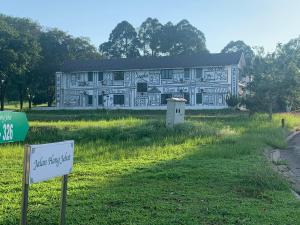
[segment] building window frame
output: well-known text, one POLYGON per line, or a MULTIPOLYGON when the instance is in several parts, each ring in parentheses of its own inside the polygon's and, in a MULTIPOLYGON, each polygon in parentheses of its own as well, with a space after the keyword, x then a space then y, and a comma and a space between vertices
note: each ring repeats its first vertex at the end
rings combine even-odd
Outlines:
POLYGON ((201 79, 199 80, 203 81, 203 68, 196 68, 196 79, 201 79))
POLYGON ((167 80, 173 79, 173 69, 162 69, 161 72, 161 79, 169 79, 167 80))
POLYGON ((99 82, 103 81, 104 75, 104 73, 102 72, 98 72, 98 80, 99 82))
POLYGON ((172 98, 172 94, 170 93, 162 93, 161 96, 161 105, 167 105, 167 100, 168 98, 172 98))
POLYGON ((201 104, 202 106, 203 102, 203 94, 201 91, 200 93, 196 93, 196 104, 199 104, 197 105, 201 104))
POLYGON ((183 98, 187 101, 184 103, 188 105, 189 103, 190 105, 190 93, 189 92, 185 92, 183 94, 183 98))
POLYGON ((87 97, 88 103, 87 101, 88 105, 89 106, 93 106, 93 95, 88 95, 88 99, 87 97))
POLYGON ((94 78, 93 80, 93 72, 88 72, 88 82, 93 82, 94 78))
POLYGON ((113 104, 116 105, 124 105, 125 103, 125 95, 123 94, 114 94, 113 97, 113 104))
POLYGON ((138 82, 137 85, 137 89, 136 89, 138 93, 144 93, 148 91, 148 86, 147 82, 138 82))
POLYGON ((98 106, 103 106, 104 104, 104 100, 103 102, 104 96, 102 94, 100 95, 98 95, 98 106))
POLYGON ((113 80, 116 81, 124 81, 124 71, 117 71, 113 72, 113 80))
POLYGON ((184 78, 185 80, 189 80, 190 78, 190 68, 184 68, 184 78))

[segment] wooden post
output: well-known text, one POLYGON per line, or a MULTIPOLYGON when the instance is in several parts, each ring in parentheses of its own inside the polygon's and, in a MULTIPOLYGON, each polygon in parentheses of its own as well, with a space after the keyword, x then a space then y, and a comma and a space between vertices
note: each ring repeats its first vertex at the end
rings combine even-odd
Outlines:
POLYGON ((61 202, 60 219, 60 223, 61 225, 65 225, 66 223, 66 207, 67 191, 68 175, 64 175, 62 178, 61 196, 61 202))
POLYGON ((22 190, 22 194, 21 213, 21 219, 20 223, 21 225, 25 225, 27 224, 27 220, 28 202, 29 184, 28 180, 29 166, 30 148, 30 146, 29 145, 25 145, 24 152, 24 156, 23 171, 22 190))
POLYGON ((281 125, 283 129, 285 126, 285 119, 283 117, 281 120, 281 125))

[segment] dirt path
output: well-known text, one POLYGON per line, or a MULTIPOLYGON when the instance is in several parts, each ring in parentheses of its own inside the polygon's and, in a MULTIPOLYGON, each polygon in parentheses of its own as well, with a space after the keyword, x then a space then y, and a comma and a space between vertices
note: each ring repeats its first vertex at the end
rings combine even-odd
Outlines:
POLYGON ((276 164, 277 170, 281 173, 291 182, 293 186, 295 191, 300 194, 300 133, 297 133, 297 134, 288 140, 288 148, 283 150, 277 150, 281 154, 278 154, 279 158, 276 164))

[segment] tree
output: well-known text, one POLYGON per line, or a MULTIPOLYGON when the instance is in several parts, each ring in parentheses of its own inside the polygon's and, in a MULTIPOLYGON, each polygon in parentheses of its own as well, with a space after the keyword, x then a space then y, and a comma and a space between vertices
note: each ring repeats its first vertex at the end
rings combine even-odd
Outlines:
MULTIPOLYGON (((267 111, 271 120, 273 111, 285 110, 286 106, 290 107, 299 96, 300 92, 299 88, 300 82, 299 83, 300 73, 299 68, 293 60, 287 59, 290 56, 286 56, 284 46, 278 45, 274 53, 265 55, 257 54, 253 62, 253 70, 254 78, 249 87, 251 90, 251 94, 247 96, 246 103, 247 108, 257 111, 267 111)), ((263 54, 263 51, 259 52, 263 54)))
POLYGON ((239 100, 238 96, 234 95, 228 95, 226 98, 226 102, 228 106, 232 108, 236 108, 239 104, 240 102, 240 98, 239 100))
POLYGON ((204 34, 199 30, 195 27, 190 24, 187 20, 181 20, 176 26, 176 40, 177 38, 176 44, 174 50, 175 50, 174 54, 191 54, 204 52, 208 52, 208 51, 206 47, 206 40, 204 34))
POLYGON ((110 57, 125 58, 138 57, 140 54, 138 49, 139 47, 139 41, 137 37, 137 34, 134 28, 130 23, 126 21, 123 21, 117 25, 110 34, 109 41, 104 43, 99 46, 99 50, 102 54, 104 56, 110 57))
POLYGON ((237 41, 232 41, 227 44, 221 51, 221 53, 226 53, 243 52, 244 54, 245 60, 247 65, 252 65, 252 64, 255 54, 251 47, 243 42, 244 41, 239 40, 237 41))
POLYGON ((193 26, 186 20, 181 20, 178 24, 174 25, 170 22, 164 25, 159 36, 160 42, 161 52, 167 55, 173 55, 192 54, 204 52, 208 52, 205 44, 206 40, 204 34, 199 30, 193 26))
POLYGON ((245 58, 246 66, 244 69, 242 74, 240 75, 243 76, 250 76, 252 75, 251 72, 253 66, 253 62, 255 55, 255 54, 252 48, 248 45, 243 42, 244 41, 239 40, 237 41, 232 41, 227 44, 221 51, 221 53, 230 53, 239 52, 243 52, 245 58))
POLYGON ((16 65, 17 56, 16 49, 13 48, 13 43, 15 39, 16 39, 18 35, 16 30, 9 26, 6 21, 4 21, 1 17, 0 22, 0 86, 1 90, 0 91, 1 111, 5 110, 4 109, 4 100, 7 86, 8 78, 14 69, 16 65))
MULTIPOLYGON (((99 54, 94 46, 90 44, 89 40, 86 38, 74 38, 66 33, 57 29, 51 29, 47 31, 42 33, 39 41, 42 49, 41 53, 42 59, 38 69, 34 72, 39 74, 40 79, 38 79, 42 84, 37 90, 40 96, 47 96, 47 99, 43 100, 48 103, 48 106, 51 106, 54 100, 55 94, 55 72, 59 71, 62 65, 66 60, 79 59, 93 59, 100 58, 100 54, 99 54)), ((39 103, 41 100, 39 97, 39 103)))
POLYGON ((261 100, 265 103, 261 110, 269 112, 269 118, 272 119, 274 105, 280 92, 279 87, 280 89, 280 83, 282 79, 276 71, 277 70, 273 67, 275 60, 275 54, 268 54, 265 56, 256 56, 254 61, 255 75, 253 82, 251 84, 251 90, 253 91, 256 98, 261 100))
POLYGON ((39 45, 37 41, 37 36, 39 32, 40 26, 33 22, 28 19, 22 19, 0 15, 1 30, 0 57, 2 62, 1 75, 1 109, 4 110, 4 98, 6 90, 8 85, 12 86, 18 89, 20 104, 21 110, 23 106, 24 74, 28 72, 35 66, 39 59, 39 53, 40 49, 39 45))
POLYGON ((162 27, 162 25, 157 19, 147 18, 142 24, 139 29, 138 35, 141 46, 141 49, 143 53, 143 55, 148 56, 146 55, 156 56, 159 54, 159 50, 160 44, 159 35, 161 31, 162 27))
POLYGON ((160 48, 160 52, 165 55, 174 55, 175 53, 174 47, 176 44, 176 29, 174 25, 170 22, 167 22, 162 28, 160 33, 159 34, 160 48))
POLYGON ((282 93, 279 99, 282 105, 281 108, 284 110, 295 108, 300 106, 300 47, 300 37, 288 41, 290 42, 283 44, 278 44, 275 52, 276 56, 276 65, 277 71, 283 74, 283 79, 281 84, 282 88, 282 92, 284 92, 284 96, 282 93))

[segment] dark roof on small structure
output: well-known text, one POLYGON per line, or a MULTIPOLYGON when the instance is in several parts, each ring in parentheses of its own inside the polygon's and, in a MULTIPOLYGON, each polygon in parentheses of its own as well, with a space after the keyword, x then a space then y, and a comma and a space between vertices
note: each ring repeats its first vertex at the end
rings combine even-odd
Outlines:
POLYGON ((242 53, 217 53, 213 54, 207 53, 203 53, 201 54, 189 55, 171 56, 151 57, 129 58, 90 60, 78 60, 66 61, 63 65, 61 69, 62 72, 83 71, 95 71, 118 70, 150 69, 173 68, 195 67, 210 66, 217 66, 234 65, 239 64, 240 60, 242 56, 242 53))

